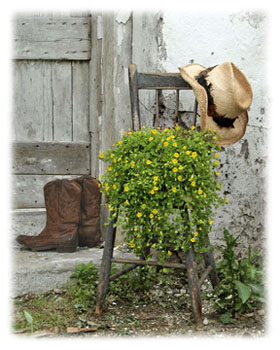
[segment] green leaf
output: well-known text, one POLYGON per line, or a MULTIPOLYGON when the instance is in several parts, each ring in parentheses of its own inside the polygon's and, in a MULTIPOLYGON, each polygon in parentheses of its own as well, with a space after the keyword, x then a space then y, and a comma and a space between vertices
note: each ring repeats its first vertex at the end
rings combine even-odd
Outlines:
POLYGON ((234 321, 233 317, 232 319, 232 314, 229 312, 227 312, 223 314, 219 317, 219 321, 225 324, 233 323, 234 321))
POLYGON ((247 285, 251 288, 252 292, 253 293, 257 295, 262 296, 263 294, 263 286, 259 284, 253 283, 248 283, 247 285))
POLYGON ((81 271, 85 269, 86 267, 86 265, 82 263, 83 264, 79 264, 75 266, 75 270, 76 269, 79 271, 81 271))
POLYGON ((31 331, 32 332, 34 331, 33 326, 33 318, 32 316, 28 311, 24 310, 23 313, 24 311, 24 315, 29 325, 30 325, 31 331))
POLYGON ((243 305, 248 300, 251 295, 252 289, 247 285, 237 280, 235 280, 234 283, 237 289, 238 293, 239 296, 242 301, 243 305))

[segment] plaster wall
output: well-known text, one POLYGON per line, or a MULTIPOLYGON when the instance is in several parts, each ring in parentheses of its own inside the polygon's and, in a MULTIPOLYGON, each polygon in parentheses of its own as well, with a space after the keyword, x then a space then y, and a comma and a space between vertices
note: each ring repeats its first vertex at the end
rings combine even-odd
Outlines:
MULTIPOLYGON (((250 12, 246 11, 236 12, 168 12, 162 14, 163 21, 161 34, 164 45, 164 55, 159 55, 159 66, 164 70, 170 72, 178 72, 178 66, 183 66, 190 63, 198 63, 208 67, 224 62, 230 61, 237 65, 244 73, 251 84, 253 92, 253 101, 249 111, 249 121, 245 135, 240 141, 233 145, 223 147, 221 153, 220 179, 223 184, 223 194, 229 198, 229 204, 219 209, 215 214, 211 241, 216 243, 222 238, 224 227, 229 229, 232 234, 236 235, 240 234, 243 251, 250 244, 255 248, 262 246, 264 237, 266 197, 265 183, 266 173, 266 136, 269 119, 268 111, 269 101, 266 84, 266 40, 268 21, 266 12, 250 12)), ((193 109, 193 99, 188 95, 180 107, 181 111, 193 109)))

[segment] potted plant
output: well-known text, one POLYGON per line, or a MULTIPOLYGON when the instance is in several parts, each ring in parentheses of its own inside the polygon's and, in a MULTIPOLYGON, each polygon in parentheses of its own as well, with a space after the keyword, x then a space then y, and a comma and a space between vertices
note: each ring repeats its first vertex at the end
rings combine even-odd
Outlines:
POLYGON ((102 179, 102 190, 108 199, 107 204, 113 218, 117 217, 116 225, 121 226, 125 235, 124 239, 137 256, 144 256, 147 260, 152 259, 148 249, 155 248, 160 254, 161 263, 175 251, 188 251, 192 242, 197 253, 207 251, 206 243, 213 221, 213 211, 219 206, 229 201, 220 195, 221 185, 218 181, 219 154, 220 146, 216 146, 217 137, 216 133, 208 130, 201 132, 196 131, 193 126, 189 131, 177 126, 173 128, 146 128, 133 132, 123 133, 123 138, 114 144, 112 149, 106 150, 98 156, 108 164, 107 169, 102 179))

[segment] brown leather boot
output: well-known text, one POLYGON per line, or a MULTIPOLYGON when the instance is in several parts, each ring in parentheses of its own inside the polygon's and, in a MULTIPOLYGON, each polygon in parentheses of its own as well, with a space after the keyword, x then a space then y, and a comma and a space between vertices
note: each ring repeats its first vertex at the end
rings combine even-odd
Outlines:
POLYGON ((47 218, 44 230, 37 236, 33 236, 21 235, 17 237, 17 242, 29 249, 36 251, 48 250, 55 249, 59 252, 73 252, 76 250, 78 243, 78 225, 80 218, 81 188, 76 182, 64 179, 62 180, 55 180, 48 183, 44 186, 44 191, 46 211, 47 218))
POLYGON ((93 247, 98 246, 101 242, 100 219, 101 194, 100 189, 100 183, 94 178, 88 175, 87 175, 74 179, 80 185, 82 189, 81 206, 81 217, 79 227, 79 246, 84 246, 93 247))

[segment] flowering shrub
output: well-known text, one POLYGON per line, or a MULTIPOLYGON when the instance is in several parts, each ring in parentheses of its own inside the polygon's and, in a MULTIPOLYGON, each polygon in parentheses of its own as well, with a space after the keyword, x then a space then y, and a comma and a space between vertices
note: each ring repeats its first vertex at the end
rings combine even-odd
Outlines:
POLYGON ((194 245, 197 252, 205 252, 207 235, 211 230, 213 210, 228 200, 218 195, 221 185, 217 180, 218 175, 219 155, 216 150, 220 147, 214 144, 217 139, 216 133, 208 131, 200 132, 195 131, 193 127, 190 131, 177 126, 173 129, 145 128, 135 132, 129 131, 127 135, 124 131, 122 140, 113 145, 113 149, 107 150, 98 157, 109 164, 102 180, 102 191, 107 195, 109 209, 112 213, 112 217, 118 217, 116 225, 121 226, 126 233, 125 240, 137 256, 145 256, 148 261, 151 257, 148 252, 147 248, 154 248, 160 252, 160 262, 172 255, 172 251, 181 250, 185 252, 189 249, 191 241, 194 245))

